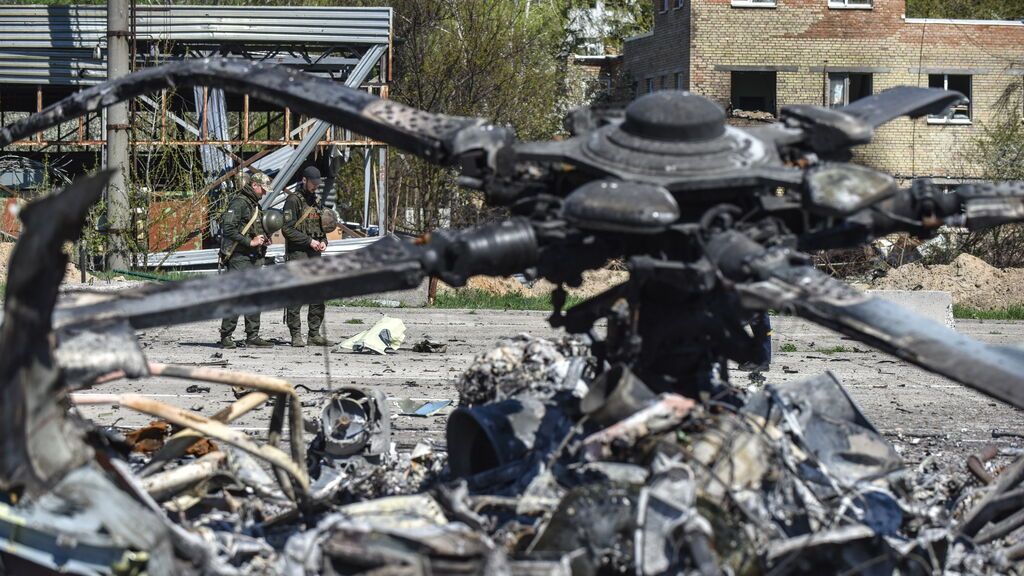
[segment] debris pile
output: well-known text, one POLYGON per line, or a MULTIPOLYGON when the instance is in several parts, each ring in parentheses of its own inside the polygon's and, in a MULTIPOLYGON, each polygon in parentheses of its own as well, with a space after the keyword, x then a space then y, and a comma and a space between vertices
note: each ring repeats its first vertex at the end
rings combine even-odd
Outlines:
MULTIPOLYGON (((476 290, 493 294, 514 294, 526 296, 547 297, 557 286, 549 281, 541 279, 526 283, 521 282, 515 278, 487 276, 479 276, 469 279, 464 288, 453 288, 441 282, 438 288, 442 291, 476 290)), ((568 287, 567 292, 571 297, 588 298, 594 296, 616 285, 623 283, 628 279, 627 271, 605 268, 594 270, 588 270, 583 273, 581 286, 575 287, 568 287)))
MULTIPOLYGON (((439 573, 448 574, 758 574, 762 573, 1003 574, 1024 557, 1019 538, 1024 534, 1024 459, 1000 472, 979 464, 992 485, 929 459, 915 469, 905 469, 893 447, 871 426, 832 374, 703 401, 669 393, 655 394, 623 364, 600 370, 584 339, 543 340, 521 335, 478 357, 457 381, 461 405, 449 419, 447 452, 423 441, 410 452, 397 453, 391 442, 389 404, 381 394, 351 387, 335 391, 317 418, 304 421, 304 430, 315 434, 306 451, 307 490, 296 473, 284 474, 259 451, 223 442, 212 450, 185 453, 201 435, 186 431, 191 441, 174 448, 169 425, 161 420, 121 438, 106 434, 107 451, 119 445, 137 452, 129 460, 140 484, 185 540, 203 549, 202 563, 176 555, 176 569, 243 574, 439 573)), ((34 561, 50 568, 112 571, 110 563, 127 562, 160 573, 148 553, 106 540, 101 526, 42 523, 39 530, 54 539, 84 538, 92 531, 112 549, 99 560, 81 543, 56 554, 5 536, 9 559, 34 561)), ((36 522, 53 517, 44 497, 4 503, 4 523, 36 522)), ((192 369, 186 375, 219 384, 242 381, 208 369, 192 369)), ((241 398, 230 411, 268 398, 257 390, 241 398)), ((156 365, 162 375, 184 374, 156 365)))
MULTIPOLYGON (((6 284, 9 272, 9 265, 15 244, 14 242, 0 242, 0 284, 6 284)), ((74 264, 70 262, 66 264, 65 270, 66 270, 63 282, 69 284, 77 284, 81 283, 81 270, 74 264)), ((92 275, 87 273, 86 276, 86 283, 91 283, 96 279, 92 275)))
POLYGON ((936 290, 949 292, 955 304, 981 309, 999 309, 1017 305, 1024 305, 1024 293, 1019 289, 1024 281, 1024 269, 999 269, 974 256, 962 253, 949 265, 928 265, 914 263, 890 270, 885 276, 875 281, 872 287, 876 289, 915 290, 936 290))

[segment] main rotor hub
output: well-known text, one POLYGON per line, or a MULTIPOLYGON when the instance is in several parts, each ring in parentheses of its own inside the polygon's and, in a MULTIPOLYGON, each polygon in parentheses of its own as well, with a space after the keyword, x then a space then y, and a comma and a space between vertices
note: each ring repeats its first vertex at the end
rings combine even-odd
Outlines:
POLYGON ((590 133, 582 147, 583 153, 618 169, 638 173, 688 179, 708 177, 750 168, 768 161, 771 156, 763 143, 744 131, 727 125, 724 110, 709 99, 687 92, 665 90, 642 96, 626 107, 624 122, 603 127, 590 133))
POLYGON ((625 111, 625 120, 621 126, 622 131, 638 138, 674 142, 698 142, 710 140, 722 136, 725 132, 725 114, 721 107, 707 99, 688 92, 668 91, 660 91, 642 97, 630 104, 625 111))

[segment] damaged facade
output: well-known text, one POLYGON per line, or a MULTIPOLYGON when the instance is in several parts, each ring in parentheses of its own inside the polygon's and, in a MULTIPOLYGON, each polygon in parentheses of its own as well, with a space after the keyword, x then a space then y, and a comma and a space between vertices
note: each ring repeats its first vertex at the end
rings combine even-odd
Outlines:
POLYGON ((660 89, 685 89, 706 96, 735 113, 735 123, 765 122, 776 118, 781 106, 795 104, 839 106, 896 86, 936 87, 960 91, 970 101, 939 117, 898 120, 878 130, 872 143, 857 151, 857 160, 902 178, 920 176, 956 179, 979 177, 978 168, 964 156, 963 149, 984 132, 983 124, 999 121, 1024 103, 1024 23, 1013 21, 946 20, 906 18, 904 0, 654 0, 654 29, 648 34, 625 42, 622 67, 638 95, 660 89))

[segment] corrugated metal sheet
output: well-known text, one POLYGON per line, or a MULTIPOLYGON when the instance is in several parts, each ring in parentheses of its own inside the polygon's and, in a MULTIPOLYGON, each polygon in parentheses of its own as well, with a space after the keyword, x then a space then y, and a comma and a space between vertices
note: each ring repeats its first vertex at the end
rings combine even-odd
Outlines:
MULTIPOLYGON (((254 6, 238 7, 196 6, 138 6, 136 28, 138 43, 154 43, 162 48, 168 43, 202 46, 226 43, 256 47, 298 45, 314 50, 332 46, 363 46, 390 43, 391 8, 254 6)), ((103 6, 7 6, 0 6, 0 82, 71 84, 91 84, 104 79, 106 12, 103 6)))
MULTIPOLYGON (((150 267, 159 266, 163 268, 171 268, 201 266, 216 266, 218 258, 218 249, 205 249, 203 250, 190 250, 168 253, 164 252, 148 254, 147 261, 150 267)), ((378 241, 381 237, 368 237, 339 240, 332 240, 328 242, 328 249, 323 253, 329 257, 364 248, 378 241)), ((274 244, 268 248, 267 257, 273 257, 276 262, 284 262, 284 246, 280 244, 274 244)))

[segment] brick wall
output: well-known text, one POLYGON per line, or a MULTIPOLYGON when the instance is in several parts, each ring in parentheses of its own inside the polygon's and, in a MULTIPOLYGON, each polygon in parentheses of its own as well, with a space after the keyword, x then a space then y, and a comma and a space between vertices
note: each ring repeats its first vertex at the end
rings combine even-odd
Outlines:
POLYGON ((904 0, 876 0, 872 9, 832 9, 825 0, 778 0, 775 8, 741 8, 732 6, 732 0, 690 0, 687 26, 679 13, 656 19, 654 34, 639 43, 626 43, 624 67, 649 75, 650 66, 659 62, 665 46, 677 46, 683 37, 689 40, 689 89, 715 99, 725 107, 729 107, 731 74, 736 70, 776 70, 778 104, 824 104, 828 72, 871 72, 874 93, 899 85, 928 86, 928 73, 967 74, 972 76, 972 121, 969 125, 931 124, 924 120, 901 119, 880 128, 873 143, 857 151, 861 161, 898 176, 926 175, 956 178, 978 176, 978 167, 970 164, 962 153, 992 120, 1000 116, 1000 101, 1008 91, 1021 89, 1024 78, 1024 26, 1013 24, 957 24, 904 20, 904 0), (655 56, 646 60, 648 67, 631 68, 630 62, 645 62, 640 52, 646 50, 655 56), (661 30, 662 21, 671 23, 661 30))
POLYGON ((644 94, 647 79, 654 79, 656 89, 662 89, 661 80, 667 82, 665 88, 675 88, 675 74, 682 74, 683 88, 689 87, 690 53, 689 33, 691 16, 691 1, 686 0, 677 6, 677 0, 669 0, 668 11, 660 11, 661 0, 647 0, 655 2, 654 33, 629 39, 624 45, 622 69, 628 70, 637 94, 644 94))

